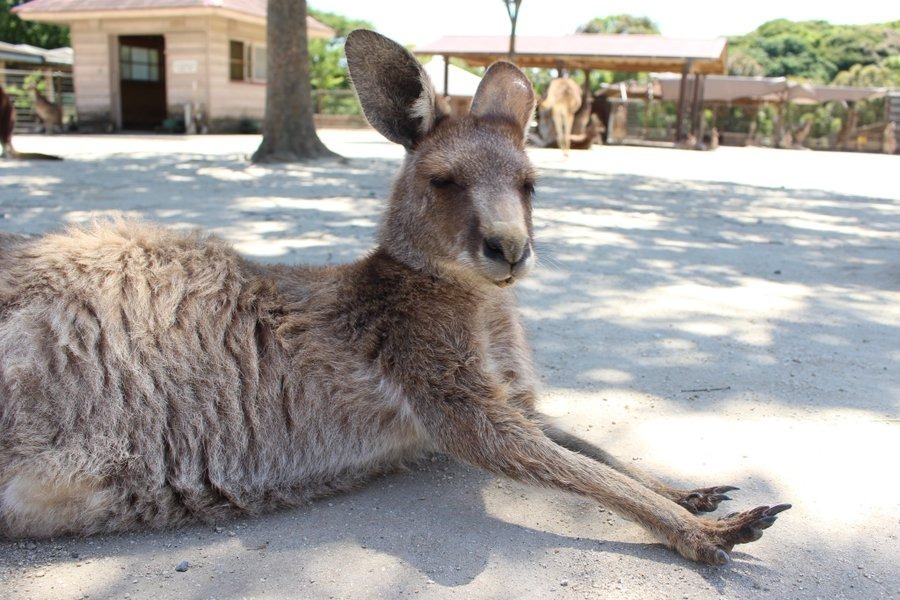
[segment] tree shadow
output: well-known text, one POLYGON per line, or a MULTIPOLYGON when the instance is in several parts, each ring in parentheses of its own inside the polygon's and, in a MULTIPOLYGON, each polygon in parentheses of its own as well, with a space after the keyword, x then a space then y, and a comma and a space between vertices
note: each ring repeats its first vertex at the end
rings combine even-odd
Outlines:
MULTIPOLYGON (((878 423, 897 421, 900 323, 895 307, 900 287, 900 210, 894 200, 832 193, 555 170, 542 176, 536 200, 535 223, 542 265, 518 292, 544 386, 558 394, 598 399, 624 393, 648 398, 641 411, 661 402, 680 424, 715 417, 736 428, 747 424, 732 416, 735 405, 769 407, 799 421, 816 421, 823 410, 859 415, 878 423)), ((688 564, 656 544, 622 541, 643 535, 617 518, 608 530, 594 507, 575 500, 560 501, 575 521, 567 531, 549 523, 521 522, 516 515, 517 495, 502 495, 490 504, 491 478, 454 465, 450 480, 440 464, 380 479, 362 490, 303 508, 228 525, 220 532, 205 526, 169 532, 55 541, 61 550, 47 553, 47 565, 72 561, 71 552, 124 561, 129 570, 148 563, 151 574, 169 573, 177 562, 166 544, 178 543, 178 556, 198 553, 203 575, 229 555, 281 557, 279 566, 299 556, 296 591, 322 593, 328 582, 303 583, 303 578, 354 568, 351 562, 373 554, 391 556, 444 587, 472 584, 497 556, 528 569, 550 549, 606 554, 670 565, 688 564), (274 541, 260 538, 273 528, 284 533, 274 541)), ((398 161, 377 159, 261 167, 237 159, 184 154, 116 156, 100 161, 0 164, 0 230, 33 233, 122 212, 181 228, 203 227, 229 240, 248 258, 289 263, 330 264, 354 260, 369 251, 398 161)), ((693 566, 717 592, 759 589, 773 574, 750 549, 735 552, 736 565, 722 571, 693 566)), ((844 442, 841 478, 850 478, 877 453, 859 439, 844 442)), ((784 485, 753 469, 753 495, 781 498, 784 485)), ((253 590, 248 579, 225 575, 207 584, 207 597, 227 581, 229 597, 253 590)), ((824 546, 827 563, 861 546, 861 532, 824 546)), ((0 546, 0 564, 12 565, 29 550, 5 541, 0 546)), ((646 411, 594 438, 615 437, 653 417, 646 411)), ((116 579, 98 596, 122 596, 129 586, 116 579)), ((378 579, 388 587, 411 575, 403 570, 378 579)), ((805 452, 827 456, 829 438, 805 452)), ((267 563, 246 559, 250 578, 267 563)), ((769 422, 760 421, 762 435, 772 430, 769 422)), ((830 431, 843 440, 839 422, 830 431)), ((874 557, 873 550, 863 547, 860 556, 874 557)), ((542 496, 528 493, 528 502, 539 502, 542 496)), ((867 531, 884 529, 875 519, 867 531)))
MULTIPOLYGON (((520 293, 540 364, 561 365, 575 351, 591 369, 573 374, 570 369, 550 369, 545 381, 549 386, 578 387, 605 383, 597 372, 655 373, 645 391, 670 397, 691 388, 742 388, 746 374, 765 368, 780 386, 790 379, 838 369, 858 370, 866 394, 853 394, 849 387, 817 390, 816 406, 851 406, 883 413, 884 399, 897 393, 888 373, 896 370, 900 354, 883 351, 900 337, 900 322, 877 308, 890 302, 900 288, 900 264, 895 260, 900 244, 900 209, 890 200, 836 195, 814 190, 776 190, 724 184, 681 183, 634 176, 606 177, 582 173, 544 177, 535 218, 547 269, 522 285, 535 291, 520 293), (703 357, 693 368, 678 359, 690 353, 703 357), (557 327, 574 319, 578 327, 557 327)), ((764 391, 777 398, 777 385, 764 391)), ((694 408, 709 409, 709 403, 694 403, 694 408)))
POLYGON ((210 157, 188 154, 142 156, 116 155, 99 160, 69 160, 49 166, 35 162, 0 163, 0 173, 5 183, 0 199, 0 230, 35 234, 71 223, 83 223, 99 217, 121 215, 148 219, 181 228, 202 228, 230 240, 245 257, 265 261, 319 264, 352 260, 371 248, 373 235, 387 190, 386 184, 396 170, 396 162, 385 160, 322 160, 300 165, 253 165, 238 157, 210 157))

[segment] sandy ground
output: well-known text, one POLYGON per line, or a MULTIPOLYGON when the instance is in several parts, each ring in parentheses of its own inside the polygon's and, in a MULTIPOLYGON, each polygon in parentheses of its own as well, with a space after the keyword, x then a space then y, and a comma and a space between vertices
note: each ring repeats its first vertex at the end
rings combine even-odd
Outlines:
MULTIPOLYGON (((44 541, 0 542, 0 598, 852 598, 900 598, 900 410, 900 156, 725 148, 705 153, 647 148, 599 147, 564 159, 554 150, 531 151, 541 173, 535 220, 542 265, 518 293, 545 387, 544 408, 580 435, 642 466, 693 485, 730 484, 741 487, 725 510, 782 502, 795 504, 759 542, 736 549, 730 567, 697 567, 664 549, 637 527, 582 499, 502 481, 440 457, 408 471, 379 479, 353 493, 263 517, 169 531, 44 541)), ((121 210, 181 227, 202 226, 227 238, 244 254, 264 261, 331 263, 351 260, 367 250, 402 151, 367 131, 323 131, 325 143, 351 160, 275 167, 252 166, 243 158, 257 147, 258 137, 20 136, 19 150, 61 153, 65 162, 0 162, 0 230, 35 233, 121 210)))

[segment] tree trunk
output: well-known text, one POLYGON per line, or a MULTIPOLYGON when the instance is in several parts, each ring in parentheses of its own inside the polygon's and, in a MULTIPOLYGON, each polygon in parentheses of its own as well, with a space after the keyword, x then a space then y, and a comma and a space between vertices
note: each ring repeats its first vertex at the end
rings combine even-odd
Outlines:
POLYGON ((313 116, 306 20, 307 6, 306 0, 267 0, 267 76, 265 118, 263 128, 263 140, 252 158, 252 162, 292 162, 327 156, 337 156, 321 142, 316 133, 313 116))

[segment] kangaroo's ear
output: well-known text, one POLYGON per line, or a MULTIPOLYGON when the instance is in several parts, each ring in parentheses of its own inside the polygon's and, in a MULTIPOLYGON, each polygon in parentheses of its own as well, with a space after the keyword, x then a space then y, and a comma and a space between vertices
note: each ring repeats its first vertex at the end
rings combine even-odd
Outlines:
POLYGON ((494 115, 510 118, 520 125, 524 133, 532 118, 535 102, 533 86, 521 70, 510 62, 501 61, 495 63, 489 67, 476 91, 471 107, 471 113, 478 116, 494 115))
POLYGON ((417 59, 405 48, 393 41, 370 30, 353 30, 347 37, 345 49, 350 75, 365 115, 370 124, 386 138, 411 150, 419 140, 430 132, 439 118, 448 114, 443 101, 438 98, 429 77, 417 59))

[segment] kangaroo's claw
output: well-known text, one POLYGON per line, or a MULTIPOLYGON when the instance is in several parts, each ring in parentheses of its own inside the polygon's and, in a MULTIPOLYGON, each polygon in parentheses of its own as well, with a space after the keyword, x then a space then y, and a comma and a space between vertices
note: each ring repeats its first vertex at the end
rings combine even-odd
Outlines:
POLYGON ((717 545, 729 551, 737 544, 746 543, 758 540, 763 534, 763 530, 768 529, 776 520, 778 514, 790 508, 791 504, 781 504, 773 506, 763 506, 741 513, 733 513, 713 523, 719 526, 721 542, 717 545))
POLYGON ((718 486, 693 490, 686 496, 678 500, 677 503, 695 515, 700 512, 711 512, 717 509, 720 503, 732 499, 725 493, 728 492, 738 490, 736 486, 718 486))
POLYGON ((699 537, 690 536, 685 539, 683 544, 676 543, 676 548, 683 556, 699 562, 714 565, 725 565, 731 561, 729 553, 735 545, 756 541, 763 535, 763 531, 771 526, 776 520, 778 514, 790 508, 791 504, 781 504, 773 506, 762 506, 743 512, 732 513, 715 521, 701 520, 701 531, 699 537))

